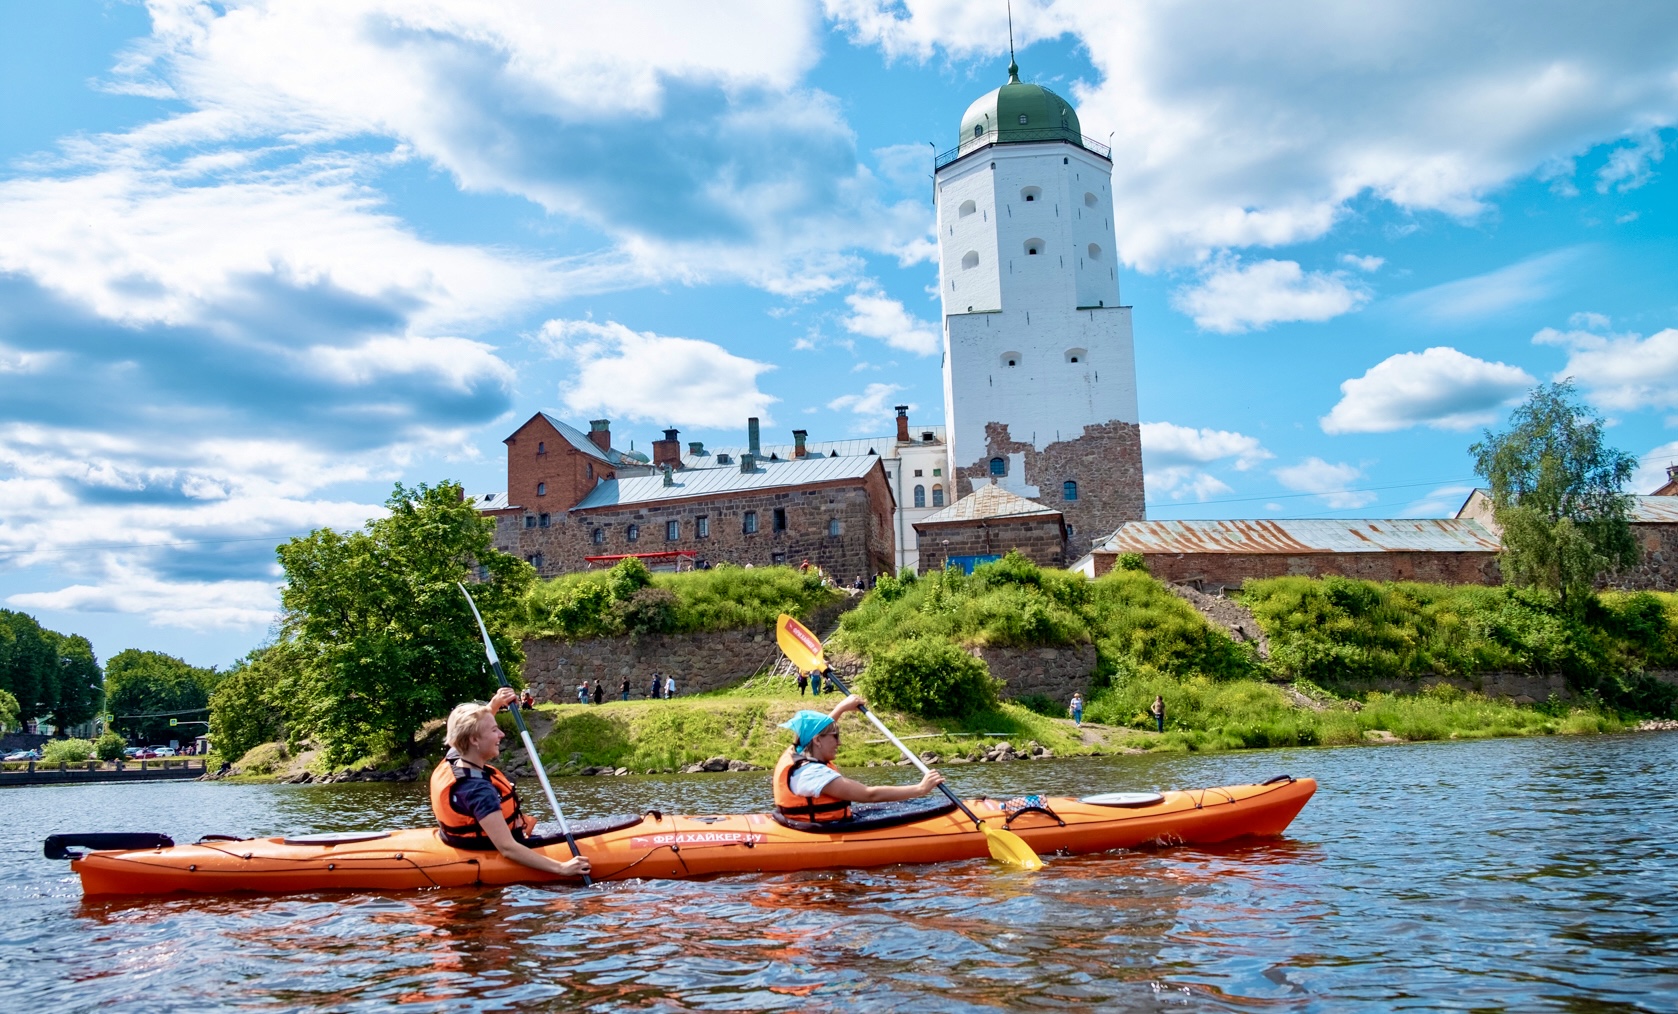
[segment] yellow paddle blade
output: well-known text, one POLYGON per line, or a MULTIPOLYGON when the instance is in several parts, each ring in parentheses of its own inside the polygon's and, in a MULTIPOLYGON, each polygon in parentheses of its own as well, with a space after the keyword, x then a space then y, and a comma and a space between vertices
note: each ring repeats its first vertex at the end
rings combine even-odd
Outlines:
POLYGON ((1043 868, 1043 861, 1028 844, 1016 834, 1008 830, 981 825, 981 829, 985 834, 991 857, 1000 862, 1028 871, 1035 871, 1043 868))
POLYGON ((801 623, 791 616, 783 613, 779 617, 777 623, 777 643, 789 660, 800 670, 807 673, 828 667, 824 659, 820 640, 801 623))

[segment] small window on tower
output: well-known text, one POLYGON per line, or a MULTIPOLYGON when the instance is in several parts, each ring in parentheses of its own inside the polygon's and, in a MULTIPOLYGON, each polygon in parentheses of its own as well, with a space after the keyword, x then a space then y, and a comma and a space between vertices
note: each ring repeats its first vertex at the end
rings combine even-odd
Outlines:
POLYGON ((524 516, 524 527, 528 529, 536 527, 537 520, 535 515, 528 514, 524 516))
POLYGON ((978 253, 971 250, 964 254, 961 262, 963 269, 971 269, 977 267, 980 259, 978 253))
POLYGON ((917 508, 924 508, 926 505, 926 489, 924 485, 915 485, 913 491, 913 506, 917 508))
POLYGON ((546 490, 546 486, 545 482, 538 482, 536 492, 538 496, 545 496, 546 490))
POLYGON ((594 477, 594 470, 591 462, 586 465, 587 478, 592 480, 594 477))
POLYGON ((1092 192, 1086 192, 1084 196, 1084 202, 1087 207, 1096 207, 1098 204, 1098 197, 1092 192))
POLYGON ((603 528, 594 528, 591 533, 591 541, 597 545, 605 543, 605 533, 603 528))
POLYGON ((1102 249, 1098 244, 1092 243, 1088 245, 1087 251, 1089 259, 1093 261, 1097 261, 1101 259, 1102 253, 1102 249))
POLYGON ((629 524, 626 528, 626 541, 633 543, 638 541, 639 533, 638 525, 634 524, 629 524))
POLYGON ((828 535, 831 537, 839 537, 842 533, 842 525, 840 519, 834 518, 829 520, 828 525, 828 535))
POLYGON ((1028 202, 1035 202, 1041 198, 1041 189, 1035 186, 1023 188, 1021 192, 1022 200, 1028 202))
POLYGON ((932 507, 940 507, 944 506, 944 488, 940 485, 934 485, 932 491, 932 507))
POLYGON ((1027 114, 1020 114, 1018 117, 1018 123, 1021 125, 1027 125, 1029 121, 1027 114))
POLYGON ((1022 355, 1018 352, 1014 351, 1009 351, 1001 354, 1000 361, 1002 367, 1007 368, 1017 367, 1023 359, 1022 355))
POLYGON ((1029 256, 1034 256, 1039 254, 1044 247, 1044 243, 1042 239, 1038 238, 1031 238, 1024 243, 1025 253, 1029 256))
POLYGON ((1066 350, 1066 358, 1069 363, 1079 363, 1087 360, 1087 350, 1080 348, 1071 348, 1066 350))
POLYGON ((998 456, 990 459, 989 466, 989 471, 992 476, 1005 476, 1007 473, 1007 463, 1005 458, 998 456))
POLYGON ((1078 498, 1078 491, 1077 482, 1068 480, 1063 483, 1063 499, 1067 501, 1076 501, 1078 498))
POLYGON ((537 454, 545 454, 545 442, 539 441, 537 454))
POLYGON ((972 200, 968 200, 961 203, 958 210, 958 218, 965 218, 977 212, 976 202, 972 200))
POLYGON ((550 527, 551 521, 551 516, 547 513, 541 513, 538 518, 538 527, 545 528, 550 527))
POLYGON ((977 138, 983 135, 983 128, 981 124, 976 123, 973 128, 973 136, 977 138))

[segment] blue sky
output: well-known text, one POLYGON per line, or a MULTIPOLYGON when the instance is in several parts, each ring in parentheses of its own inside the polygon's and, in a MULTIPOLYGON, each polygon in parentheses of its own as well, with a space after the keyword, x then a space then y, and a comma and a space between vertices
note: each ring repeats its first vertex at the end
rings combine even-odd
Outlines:
MULTIPOLYGON (((224 666, 268 637, 278 599, 274 544, 319 526, 358 527, 393 484, 458 479, 475 492, 505 488, 501 438, 539 408, 576 421, 608 415, 619 442, 645 447, 666 425, 713 444, 738 442, 746 415, 760 414, 770 435, 807 427, 815 439, 890 432, 891 404, 909 402, 916 422, 942 421, 929 157, 952 144, 965 106, 1005 79, 1007 30, 1001 0, 578 4, 445 2, 151 3, 0 0, 0 601, 92 639, 101 657, 138 646, 224 666)), ((1673 244, 1678 130, 1678 9, 1667 3, 1528 4, 1518 22, 1498 3, 1176 5, 1018 0, 1014 27, 1023 75, 1074 99, 1087 135, 1112 143, 1122 295, 1133 306, 1151 517, 1445 516, 1474 482, 1466 448, 1535 383, 1571 375, 1620 448, 1642 459, 1636 490, 1646 492, 1678 457, 1678 244, 1673 244)))

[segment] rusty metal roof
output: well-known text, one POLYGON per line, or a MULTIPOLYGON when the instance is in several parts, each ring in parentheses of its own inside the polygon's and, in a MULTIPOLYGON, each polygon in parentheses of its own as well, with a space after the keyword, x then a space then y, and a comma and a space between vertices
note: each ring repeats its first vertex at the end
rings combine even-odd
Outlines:
POLYGON ((859 480, 880 463, 879 456, 863 455, 837 458, 817 457, 775 462, 760 462, 752 472, 742 472, 738 465, 678 470, 672 474, 673 485, 664 486, 662 474, 609 480, 600 483, 572 508, 571 512, 786 487, 808 485, 839 480, 859 480))
POLYGON ((1043 515, 1059 516, 1061 512, 1022 497, 994 484, 987 484, 965 497, 927 517, 915 522, 916 526, 922 525, 983 520, 997 518, 1043 515))
POLYGON ((1106 553, 1227 553, 1272 554, 1378 552, 1499 552, 1500 542, 1479 523, 1468 519, 1280 519, 1272 520, 1202 520, 1125 522, 1094 551, 1106 553))
POLYGON ((1635 498, 1631 519, 1633 523, 1678 523, 1678 496, 1660 495, 1640 495, 1635 498))

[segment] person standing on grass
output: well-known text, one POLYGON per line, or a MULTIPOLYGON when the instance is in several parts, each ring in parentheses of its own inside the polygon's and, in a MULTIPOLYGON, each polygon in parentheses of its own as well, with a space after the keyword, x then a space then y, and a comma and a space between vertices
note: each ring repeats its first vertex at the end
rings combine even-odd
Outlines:
POLYGON ((1157 694, 1149 710, 1156 722, 1156 731, 1163 733, 1163 729, 1165 714, 1165 707, 1162 696, 1157 694))
POLYGON ((603 682, 598 679, 594 681, 593 690, 593 701, 596 706, 603 704, 605 694, 603 682))
POLYGON ((576 691, 577 700, 579 704, 587 704, 588 696, 588 686, 586 680, 578 684, 576 691))
POLYGON ((1080 692, 1074 694, 1070 702, 1070 711, 1076 726, 1081 727, 1081 723, 1084 706, 1084 700, 1080 692))
POLYGON ((676 683, 673 676, 666 676, 664 689, 666 700, 672 699, 676 694, 676 683))
POLYGON ((805 696, 809 681, 809 676, 800 670, 797 675, 796 680, 799 691, 800 697, 805 696))
POLYGON ((623 677, 621 685, 621 699, 625 702, 629 701, 630 691, 630 680, 627 675, 623 677))

